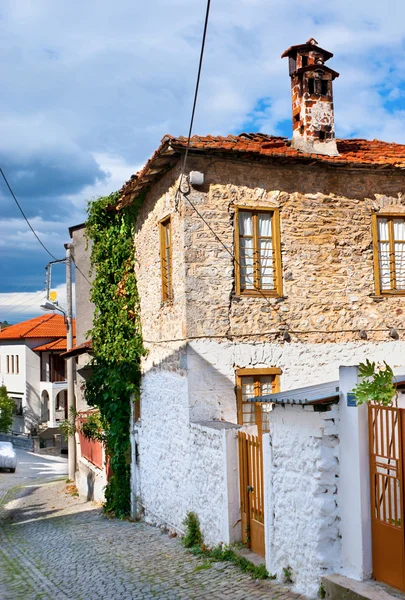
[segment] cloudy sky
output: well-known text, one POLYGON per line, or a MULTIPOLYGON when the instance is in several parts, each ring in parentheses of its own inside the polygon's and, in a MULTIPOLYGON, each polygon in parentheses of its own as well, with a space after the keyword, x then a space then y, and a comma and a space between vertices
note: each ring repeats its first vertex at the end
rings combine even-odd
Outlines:
MULTIPOLYGON (((146 161, 165 134, 187 134, 200 46, 206 0, 85 0, 0 0, 0 51, 2 55, 0 109, 0 163, 27 215, 42 240, 58 258, 64 255, 63 243, 68 242, 68 226, 84 221, 87 200, 115 190, 146 161)), ((335 82, 336 133, 340 137, 361 137, 405 143, 405 35, 404 31, 405 3, 393 0, 386 7, 378 0, 341 0, 333 2, 286 0, 213 0, 194 133, 221 134, 256 131, 290 136, 290 92, 287 61, 279 58, 287 47, 315 36, 321 46, 335 53, 329 64, 342 75, 335 82)), ((49 258, 28 229, 3 182, 0 182, 0 318, 14 322, 38 314, 44 279, 44 267, 49 258)), ((63 267, 55 270, 55 286, 63 282, 63 267)))

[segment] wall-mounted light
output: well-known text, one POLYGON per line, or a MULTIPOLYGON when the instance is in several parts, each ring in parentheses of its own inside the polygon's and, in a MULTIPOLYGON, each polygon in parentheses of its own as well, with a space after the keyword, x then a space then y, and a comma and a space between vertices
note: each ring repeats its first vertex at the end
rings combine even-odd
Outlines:
POLYGON ((366 340, 367 338, 368 340, 367 332, 364 330, 360 330, 359 335, 360 339, 366 340))
POLYGON ((389 333, 390 337, 396 340, 398 340, 399 339, 399 335, 397 330, 394 328, 392 328, 389 333))
POLYGON ((191 171, 189 174, 188 179, 191 186, 197 187, 202 186, 204 183, 204 173, 196 171, 191 171))

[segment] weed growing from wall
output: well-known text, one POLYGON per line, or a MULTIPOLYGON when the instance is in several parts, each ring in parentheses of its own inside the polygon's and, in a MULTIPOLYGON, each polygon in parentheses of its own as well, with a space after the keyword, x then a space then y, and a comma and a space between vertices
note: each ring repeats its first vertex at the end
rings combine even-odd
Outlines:
POLYGON ((134 267, 134 237, 136 213, 139 203, 118 211, 114 207, 120 194, 115 193, 88 203, 87 237, 92 240, 91 263, 94 279, 90 298, 95 305, 93 327, 89 333, 92 339, 93 353, 92 372, 86 386, 85 397, 88 404, 99 409, 104 432, 103 436, 113 473, 105 490, 105 510, 120 518, 130 514, 130 432, 131 396, 139 402, 140 372, 140 361, 145 352, 142 341, 138 295, 134 267))

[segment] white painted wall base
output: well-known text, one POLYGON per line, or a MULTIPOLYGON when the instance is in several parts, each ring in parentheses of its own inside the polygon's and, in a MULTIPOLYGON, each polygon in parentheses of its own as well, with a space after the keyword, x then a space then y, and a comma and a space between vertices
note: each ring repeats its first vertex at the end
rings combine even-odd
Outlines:
POLYGON ((316 595, 321 575, 339 569, 340 563, 339 517, 337 503, 337 484, 339 473, 337 428, 335 422, 339 414, 336 407, 327 412, 314 412, 313 407, 277 406, 272 414, 270 437, 265 435, 265 516, 266 564, 269 571, 282 578, 284 568, 290 568, 296 591, 310 595, 316 595))
POLYGON ((75 478, 79 496, 89 501, 93 501, 103 503, 105 499, 104 494, 104 490, 107 483, 105 469, 101 470, 96 467, 84 458, 79 458, 77 464, 77 469, 75 478))

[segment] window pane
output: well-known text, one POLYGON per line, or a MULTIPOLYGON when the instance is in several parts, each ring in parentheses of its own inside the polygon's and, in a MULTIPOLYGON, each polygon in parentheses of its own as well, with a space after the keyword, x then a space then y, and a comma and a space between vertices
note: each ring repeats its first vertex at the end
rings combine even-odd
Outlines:
POLYGON ((390 279, 390 266, 389 243, 387 242, 379 242, 379 263, 380 271, 381 289, 385 290, 389 290, 391 288, 390 279))
POLYGON ((252 212, 244 211, 240 211, 239 214, 239 234, 242 236, 252 236, 253 234, 252 219, 252 212))
POLYGON ((386 219, 378 219, 378 230, 379 240, 382 241, 388 241, 389 239, 388 224, 388 220, 386 219))
POLYGON ((259 239, 260 253, 259 259, 260 263, 260 269, 261 289, 274 289, 274 278, 273 257, 273 253, 272 240, 261 239, 260 241, 259 239))
POLYGON ((403 241, 405 241, 405 220, 403 219, 395 219, 393 220, 394 236, 394 240, 403 241))
POLYGON ((254 397, 254 378, 252 377, 243 377, 242 380, 242 401, 246 401, 249 398, 254 397))
POLYGON ((254 289, 254 243, 252 238, 250 239, 240 238, 240 273, 241 285, 242 289, 254 289))
POLYGON ((273 393, 273 387, 274 375, 269 375, 271 376, 260 376, 261 395, 264 395, 273 393))
POLYGON ((259 226, 259 232, 258 232, 260 237, 272 237, 272 215, 269 213, 261 213, 259 212, 258 220, 259 226))
POLYGON ((170 226, 171 225, 167 224, 165 226, 165 240, 166 246, 170 246, 170 226))
POLYGON ((401 289, 401 290, 405 289, 405 243, 396 242, 394 245, 395 253, 395 265, 396 285, 396 289, 401 289))

